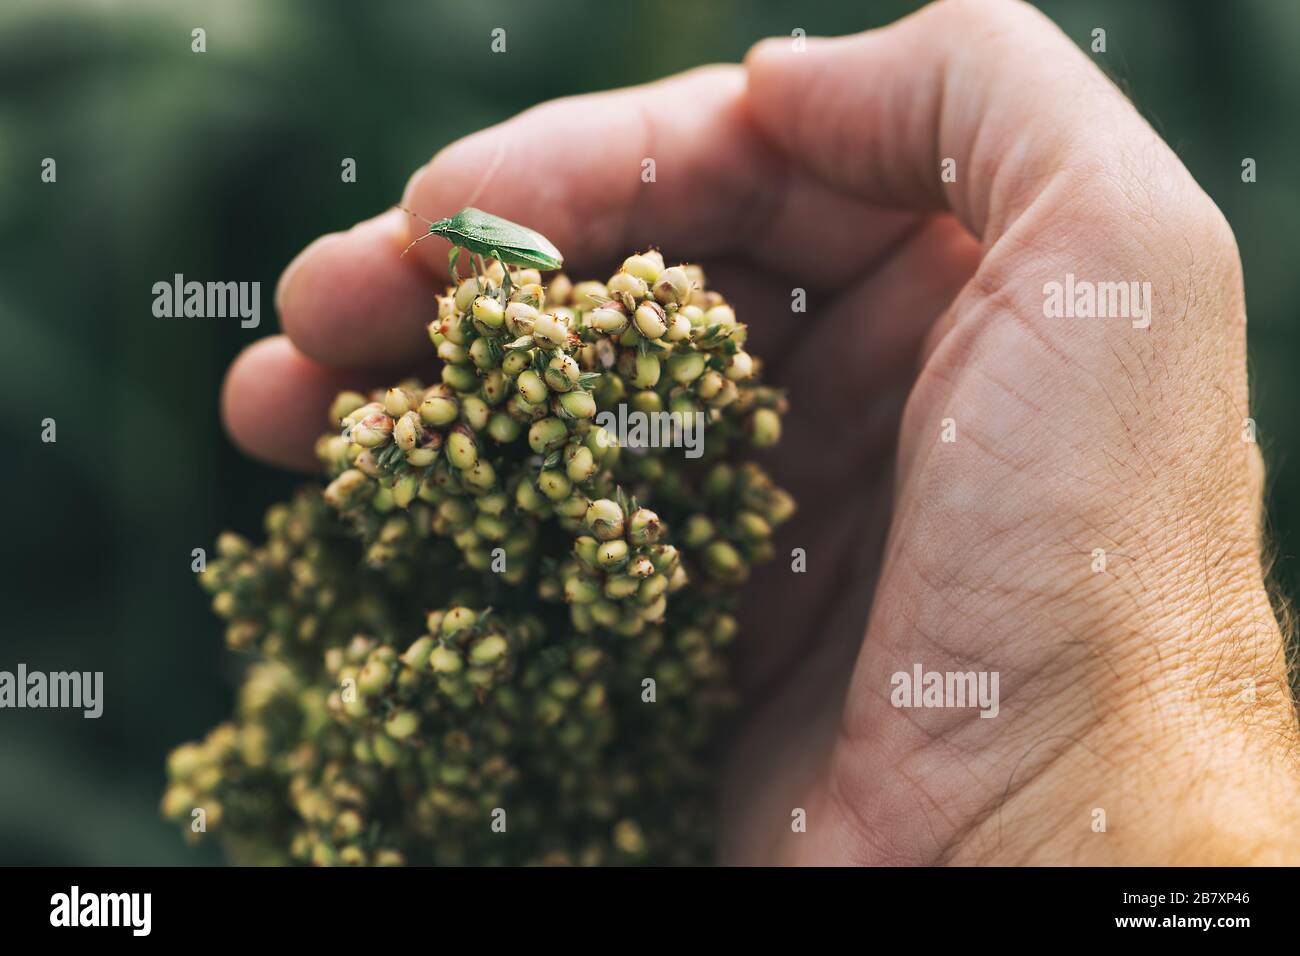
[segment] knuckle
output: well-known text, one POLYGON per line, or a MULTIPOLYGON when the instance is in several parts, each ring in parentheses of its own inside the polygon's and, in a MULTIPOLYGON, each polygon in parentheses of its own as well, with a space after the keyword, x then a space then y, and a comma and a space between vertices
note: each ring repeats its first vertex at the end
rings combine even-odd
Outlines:
POLYGON ((929 15, 946 18, 955 24, 963 25, 984 26, 996 21, 1006 23, 1037 22, 1043 19, 1042 15, 1024 0, 936 0, 924 11, 929 15))
POLYGON ((1198 211, 1201 219, 1204 223, 1207 242, 1211 250, 1219 254, 1240 272, 1240 250, 1233 228, 1217 204, 1207 195, 1202 192, 1198 211))
POLYGON ((1079 164, 1077 174, 1062 207, 1088 229, 1108 235, 1113 245, 1127 249, 1169 270, 1227 292, 1242 280, 1239 250, 1233 229, 1215 202, 1205 193, 1172 153, 1159 143, 1159 155, 1129 156, 1117 161, 1113 156, 1093 155, 1079 164))

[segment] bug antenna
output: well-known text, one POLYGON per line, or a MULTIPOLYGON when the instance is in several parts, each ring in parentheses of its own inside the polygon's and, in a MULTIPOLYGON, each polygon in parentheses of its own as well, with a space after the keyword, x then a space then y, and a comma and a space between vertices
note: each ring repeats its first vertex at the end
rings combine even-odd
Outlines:
POLYGON ((431 232, 427 232, 419 237, 407 245, 401 254, 403 258, 411 247, 435 234, 431 232))
POLYGON ((427 218, 400 204, 396 204, 395 207, 409 215, 413 216, 422 220, 427 224, 431 226, 435 223, 427 218))
MULTIPOLYGON (((396 203, 396 208, 410 215, 420 219, 432 227, 434 222, 406 207, 396 203)), ((403 258, 412 246, 429 237, 434 234, 430 231, 408 244, 401 254, 403 258)))

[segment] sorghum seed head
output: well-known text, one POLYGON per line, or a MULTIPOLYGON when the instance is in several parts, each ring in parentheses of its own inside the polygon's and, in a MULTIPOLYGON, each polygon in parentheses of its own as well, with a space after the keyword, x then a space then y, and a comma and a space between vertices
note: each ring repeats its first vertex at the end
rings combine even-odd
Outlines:
POLYGON ((691 283, 685 269, 679 266, 675 266, 663 270, 653 283, 653 292, 657 301, 664 306, 682 306, 688 302, 691 290, 691 283))
POLYGON ((558 418, 552 417, 547 417, 534 422, 529 429, 528 440, 530 448, 537 454, 545 454, 561 446, 567 438, 568 430, 564 422, 558 418))
POLYGON ((713 399, 722 389, 726 381, 722 374, 713 369, 706 369, 699 377, 695 387, 696 396, 706 401, 713 399))
POLYGON ((408 667, 417 670, 425 666, 434 646, 433 639, 426 634, 411 644, 401 657, 402 662, 408 667))
POLYGON ((586 323, 592 328, 600 332, 611 335, 621 334, 628 326, 628 319, 626 313, 621 304, 616 301, 612 301, 593 310, 586 315, 586 323))
POLYGON ((430 337, 445 362, 439 385, 402 381, 386 391, 343 393, 329 409, 339 429, 316 444, 330 487, 269 511, 265 546, 224 538, 201 583, 226 621, 228 640, 270 659, 249 671, 237 720, 171 761, 168 807, 179 820, 200 804, 236 845, 305 863, 471 862, 525 860, 532 838, 480 848, 468 829, 486 807, 512 805, 511 827, 544 834, 546 808, 516 797, 549 789, 564 799, 583 793, 572 843, 558 842, 555 854, 578 864, 654 854, 651 862, 692 858, 705 841, 633 801, 648 786, 693 809, 701 748, 730 698, 719 649, 735 635, 734 592, 752 564, 772 554, 771 529, 793 513, 794 502, 755 465, 707 467, 702 483, 678 458, 649 448, 628 456, 593 416, 624 402, 638 412, 703 413, 711 430, 710 462, 732 459, 741 438, 759 446, 777 439, 785 402, 779 391, 754 382, 763 372, 757 357, 741 358, 746 330, 696 267, 667 267, 654 251, 630 257, 608 286, 554 277, 545 290, 536 269, 514 269, 509 299, 501 298, 505 266, 489 266, 486 289, 472 279, 440 298, 430 337), (676 702, 667 721, 626 723, 611 683, 649 670, 676 702), (557 635, 522 608, 532 581, 542 602, 567 601, 569 635, 557 635), (404 612, 432 594, 445 608, 428 614, 427 632, 399 651, 404 612), (646 744, 682 757, 648 767, 622 762, 619 749, 646 744), (652 510, 626 504, 624 492, 671 509, 681 555, 652 510), (286 828, 265 826, 269 795, 295 817, 286 828), (395 784, 408 812, 393 820, 386 809, 395 784), (287 706, 302 717, 282 729, 278 715, 287 706), (537 756, 514 765, 522 747, 537 756), (493 604, 492 616, 471 610, 493 604))
POLYGON ((531 355, 528 349, 515 349, 508 352, 502 360, 502 372, 508 376, 517 376, 531 366, 531 355))
POLYGON ((597 539, 604 541, 622 537, 624 533, 625 521, 622 509, 617 502, 610 499, 597 499, 589 504, 585 517, 585 522, 597 539))
POLYGON ((389 667, 381 661, 371 659, 360 671, 357 678, 357 685, 359 690, 368 695, 378 694, 385 689, 392 675, 389 667))
POLYGON ((402 387, 393 387, 386 392, 384 400, 384 407, 387 414, 395 419, 403 415, 418 404, 413 394, 402 387))
POLYGON ((614 574, 607 577, 605 581, 604 592, 605 597, 612 601, 620 601, 630 597, 637 592, 639 585, 639 579, 626 574, 614 574))
POLYGON ((714 540, 705 550, 703 557, 706 568, 716 576, 723 578, 730 578, 743 570, 744 564, 743 559, 735 547, 728 542, 721 540, 714 540))
POLYGON ((216 548, 217 554, 223 558, 241 558, 247 556, 251 551, 251 546, 248 541, 241 536, 232 532, 223 532, 217 537, 216 548))
POLYGON ((477 387, 478 381, 477 373, 470 366, 450 364, 444 366, 441 372, 442 382, 455 390, 464 393, 471 392, 477 387))
POLYGON ((423 433, 424 426, 418 413, 413 411, 408 411, 398 419, 393 430, 393 439, 405 451, 409 451, 415 448, 423 433))
POLYGON ((400 710, 394 712, 385 723, 385 731, 392 737, 399 740, 407 739, 419 729, 420 719, 418 713, 410 710, 400 710))
POLYGON ((489 462, 480 458, 468 469, 462 472, 463 481, 473 488, 484 490, 492 488, 496 482, 496 475, 494 469, 489 462))
POLYGON ((617 436, 602 426, 595 425, 591 428, 586 437, 585 444, 593 453, 598 461, 603 463, 614 455, 619 447, 617 436))
POLYGON ((505 399, 509 393, 509 382, 504 372, 499 368, 489 369, 482 379, 482 396, 487 403, 495 406, 505 399))
POLYGON ((445 645, 440 645, 432 651, 429 661, 430 669, 435 673, 447 675, 459 672, 463 667, 463 661, 460 654, 453 648, 445 645))
POLYGON ((714 537, 714 529, 713 524, 706 516, 697 514, 690 517, 686 522, 682 531, 682 542, 687 548, 696 549, 701 547, 714 537))
POLYGON ((747 540, 759 540, 769 538, 773 532, 771 526, 763 516, 751 511, 742 511, 735 516, 736 530, 741 537, 747 540))
POLYGON ((647 415, 656 414, 663 411, 663 399, 658 393, 652 390, 644 390, 636 393, 629 403, 633 410, 647 415))
POLYGON ((629 545, 621 538, 602 542, 597 548, 595 554, 595 563, 602 569, 608 571, 621 569, 627 563, 629 556, 629 545))
MULTIPOLYGON (((668 409, 675 419, 688 418, 700 410, 691 393, 684 390, 675 390, 670 399, 668 409)), ((674 422, 678 425, 683 424, 679 421, 674 422)))
POLYGON ((495 368, 499 363, 499 356, 494 347, 494 340, 484 337, 473 340, 468 350, 468 357, 476 368, 485 371, 495 368))
POLYGON ((569 331, 566 325, 553 313, 541 313, 534 323, 533 338, 541 345, 551 348, 558 348, 562 346, 568 341, 569 331))
POLYGON ((638 856, 646 851, 646 843, 643 833, 635 821, 625 819, 618 822, 614 828, 612 836, 612 841, 619 851, 631 856, 638 856))
POLYGON ((663 341, 676 342, 684 341, 689 338, 692 327, 688 318, 677 311, 668 317, 668 328, 663 341))
POLYGON ((562 392, 570 390, 578 384, 581 373, 581 369, 576 360, 570 356, 561 354, 551 359, 547 366, 545 377, 546 384, 553 390, 562 392))
POLYGON ((796 510, 796 504, 793 497, 783 490, 774 488, 768 496, 767 519, 774 525, 782 524, 792 516, 796 510))
POLYGON ((560 407, 562 415, 570 419, 585 419, 593 417, 597 411, 597 407, 594 397, 588 392, 582 389, 577 389, 560 395, 556 401, 560 407))
POLYGON ((478 283, 473 277, 461 281, 454 295, 454 306, 460 312, 466 312, 471 308, 474 301, 478 296, 478 283))
POLYGON ((657 571, 668 573, 675 567, 679 557, 679 553, 675 546, 660 543, 650 550, 650 555, 657 571))
POLYGON ((566 464, 566 472, 571 480, 576 483, 585 482, 594 474, 597 468, 594 456, 590 449, 584 446, 578 448, 566 464))
POLYGON ((775 410, 768 408, 755 409, 748 422, 748 429, 751 442, 757 448, 769 448, 774 446, 779 442, 781 433, 781 419, 775 410))
POLYGON ((667 362, 667 368, 669 376, 675 383, 685 385, 695 381, 705 372, 707 361, 705 356, 697 351, 672 355, 667 362))
POLYGON ((463 424, 457 424, 448 435, 446 441, 447 458, 457 469, 466 470, 474 466, 478 461, 478 448, 472 429, 463 424))
POLYGON ((532 304, 520 302, 512 302, 506 308, 504 314, 505 325, 508 332, 516 338, 532 334, 539 312, 537 308, 532 304))
POLYGON ((634 316, 634 323, 638 331, 648 339, 658 339, 664 336, 668 328, 666 312, 657 302, 648 301, 640 304, 636 309, 634 316))
POLYGON ((419 486, 419 480, 414 473, 408 472, 399 477, 394 483, 391 490, 394 502, 400 509, 408 509, 414 500, 419 486))
POLYGON ((576 575, 572 575, 564 580, 564 599, 567 603, 581 605, 591 604, 598 600, 599 592, 595 585, 589 580, 576 575))
POLYGON ((592 567, 598 566, 601 543, 595 538, 588 535, 581 535, 574 541, 574 553, 584 562, 592 567))
POLYGON ((637 594, 637 601, 644 605, 650 605, 654 603, 667 591, 669 582, 665 574, 655 573, 644 577, 639 586, 637 594))
POLYGON ((596 307, 604 300, 609 298, 609 290, 603 282, 589 280, 577 283, 573 289, 573 305, 580 310, 590 310, 596 307))
POLYGON ((661 373, 661 364, 658 357, 651 354, 637 355, 634 364, 634 372, 630 382, 637 388, 652 388, 658 383, 661 373))
POLYGON ((344 418, 357 409, 367 404, 366 396, 354 391, 343 391, 338 394, 331 405, 329 413, 331 424, 337 425, 344 418))
POLYGON ((555 507, 555 513, 561 517, 572 519, 579 521, 584 518, 590 502, 586 497, 580 494, 573 494, 558 502, 555 507))
POLYGON ((521 425, 505 413, 494 413, 488 423, 487 432, 494 440, 501 444, 509 444, 518 438, 522 430, 521 425))
POLYGON ((658 515, 649 509, 645 508, 639 508, 632 515, 628 523, 628 537, 632 544, 638 546, 656 543, 663 534, 664 527, 658 515))
POLYGON ((539 283, 528 283, 520 284, 516 282, 512 289, 506 304, 515 303, 527 304, 536 308, 541 308, 546 300, 545 288, 539 283))
POLYGON ((754 374, 754 364, 751 356, 743 350, 739 350, 729 357, 725 373, 727 378, 733 381, 743 381, 749 379, 754 374))
POLYGON ((565 274, 561 273, 553 277, 546 289, 545 296, 547 304, 557 306, 569 305, 574 287, 570 279, 565 274))
POLYGON ((450 365, 464 365, 470 362, 468 349, 464 346, 448 340, 439 345, 436 350, 439 359, 450 365))
POLYGON ((648 284, 652 284, 658 279, 662 266, 661 262, 657 263, 653 258, 643 254, 636 254, 625 259, 622 265, 622 271, 637 277, 648 284))
POLYGON ((489 634, 476 641, 470 648, 470 659, 473 664, 484 665, 495 663, 504 657, 508 649, 507 640, 500 634, 489 634))
POLYGON ((645 280, 630 273, 620 271, 611 277, 607 285, 610 294, 618 298, 629 297, 634 300, 644 297, 647 293, 647 284, 645 280))
POLYGON ((653 563, 648 557, 641 555, 632 560, 626 568, 626 573, 631 576, 637 579, 642 579, 649 578, 655 571, 653 563))
POLYGON ((538 488, 547 499, 554 502, 561 501, 569 497, 572 491, 572 482, 565 473, 557 470, 548 470, 540 473, 538 477, 538 488))
POLYGON ((736 382, 729 379, 724 379, 721 389, 718 392, 709 402, 710 407, 715 408, 724 408, 735 402, 738 396, 739 392, 736 382))
POLYGON ((465 396, 461 404, 461 414, 463 421, 475 431, 481 431, 486 427, 491 414, 491 407, 477 395, 465 396))
POLYGON ((461 630, 471 627, 478 621, 478 614, 468 607, 458 606, 449 609, 442 617, 440 624, 442 635, 450 636, 461 630))
POLYGON ((549 506, 547 501, 533 483, 524 480, 517 487, 515 493, 515 501, 517 506, 526 512, 534 514, 542 514, 546 512, 549 506))
POLYGON ((326 489, 323 496, 327 503, 340 510, 347 510, 359 503, 374 492, 375 486, 371 479, 358 469, 348 469, 335 478, 326 489))
POLYGON ((472 307, 473 318, 488 329, 497 329, 502 327, 505 317, 505 310, 501 303, 494 297, 480 295, 474 301, 472 307))
POLYGON ((425 422, 436 427, 448 425, 455 421, 459 416, 459 404, 451 389, 444 386, 436 386, 427 392, 419 407, 419 414, 425 422))
POLYGON ((615 365, 616 361, 617 353, 613 342, 607 338, 599 339, 595 344, 595 349, 596 357, 601 367, 605 369, 610 369, 615 365))
POLYGON ((385 414, 377 413, 366 416, 358 425, 354 427, 351 434, 354 442, 366 448, 376 448, 388 443, 392 436, 394 425, 393 419, 385 414))
POLYGON ((734 310, 728 305, 723 302, 712 306, 705 311, 703 323, 707 326, 718 324, 726 328, 734 327, 737 323, 734 310))

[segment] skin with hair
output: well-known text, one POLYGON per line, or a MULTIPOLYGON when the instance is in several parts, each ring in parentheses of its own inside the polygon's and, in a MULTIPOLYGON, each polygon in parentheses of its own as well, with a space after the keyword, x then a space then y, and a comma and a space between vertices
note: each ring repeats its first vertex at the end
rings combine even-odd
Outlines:
MULTIPOLYGON (((637 88, 552 102, 447 147, 410 179, 402 204, 436 216, 478 203, 547 234, 579 275, 654 244, 671 260, 701 261, 751 329, 750 346, 793 399, 774 476, 800 499, 801 510, 777 543, 806 550, 807 574, 775 562, 755 574, 738 662, 750 716, 731 749, 722 802, 723 861, 743 863, 1298 863, 1296 729, 1282 637, 1265 585, 1261 540, 1262 457, 1242 433, 1248 409, 1242 270, 1234 238, 1221 213, 1120 92, 1043 15, 1020 3, 949 0, 883 29, 845 38, 761 42, 740 66, 708 67, 637 88), (930 671, 998 671, 1002 694, 997 718, 981 719, 976 709, 901 709, 890 705, 891 675, 918 664, 930 671), (1100 282, 1151 282, 1151 326, 1138 330, 1125 318, 1045 318, 1044 286, 1069 274, 1100 282), (644 157, 660 157, 655 183, 639 179, 644 157), (507 144, 543 138, 549 149, 522 153, 507 144), (807 313, 791 312, 794 289, 808 294, 807 313), (791 829, 795 809, 806 811, 806 833, 791 829)), ((447 245, 428 241, 399 256, 425 227, 395 209, 309 246, 286 271, 276 297, 286 335, 257 342, 230 369, 222 402, 229 432, 250 454, 309 469, 321 412, 340 388, 384 384, 425 346, 429 304, 446 281, 447 245)))

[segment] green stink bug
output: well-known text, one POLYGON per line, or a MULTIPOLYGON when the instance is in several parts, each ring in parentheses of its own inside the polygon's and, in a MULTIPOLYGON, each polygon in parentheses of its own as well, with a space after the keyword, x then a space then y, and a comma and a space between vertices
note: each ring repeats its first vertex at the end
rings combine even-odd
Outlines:
POLYGON ((505 265, 551 270, 562 267, 563 258, 558 249, 547 239, 536 231, 472 207, 466 207, 451 217, 433 221, 400 206, 405 211, 422 219, 429 224, 429 232, 409 244, 407 249, 430 236, 439 236, 451 242, 453 246, 450 262, 453 275, 458 252, 462 248, 481 257, 494 259, 505 265))

